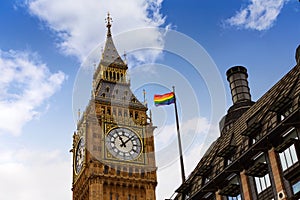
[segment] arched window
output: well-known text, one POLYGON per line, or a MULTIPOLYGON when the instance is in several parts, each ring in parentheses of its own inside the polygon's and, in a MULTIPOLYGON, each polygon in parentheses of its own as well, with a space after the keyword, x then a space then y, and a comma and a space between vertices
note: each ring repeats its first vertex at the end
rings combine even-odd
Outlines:
POLYGON ((106 164, 104 167, 104 174, 108 174, 109 168, 106 164))

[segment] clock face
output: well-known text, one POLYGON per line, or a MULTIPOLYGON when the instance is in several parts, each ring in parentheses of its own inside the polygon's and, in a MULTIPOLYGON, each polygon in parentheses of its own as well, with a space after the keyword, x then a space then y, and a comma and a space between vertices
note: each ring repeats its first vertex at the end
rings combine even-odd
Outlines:
POLYGON ((140 139, 138 135, 132 131, 128 129, 124 128, 117 128, 112 130, 107 134, 106 139, 106 146, 108 151, 115 157, 122 160, 133 160, 135 159, 141 154, 142 150, 142 144, 140 139))
POLYGON ((84 144, 85 146, 84 138, 81 138, 78 143, 76 149, 75 162, 74 160, 75 169, 75 173, 78 174, 81 170, 83 166, 85 153, 85 149, 84 144))

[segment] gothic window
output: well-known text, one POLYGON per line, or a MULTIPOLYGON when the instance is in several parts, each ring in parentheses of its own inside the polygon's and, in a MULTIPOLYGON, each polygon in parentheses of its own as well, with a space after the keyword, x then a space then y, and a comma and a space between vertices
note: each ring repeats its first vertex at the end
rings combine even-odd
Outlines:
POLYGON ((138 119, 138 114, 139 113, 135 112, 135 119, 138 119))
POLYGON ((117 171, 117 175, 120 175, 120 170, 118 166, 117 171))
POLYGON ((106 87, 106 92, 109 93, 110 88, 108 87, 106 87))
POLYGON ((107 114, 110 115, 111 113, 111 112, 110 108, 107 108, 107 114))
POLYGON ((131 110, 130 112, 130 116, 132 119, 133 115, 133 112, 131 110))
POLYGON ((119 110, 118 112, 118 116, 121 117, 122 115, 122 110, 119 110))
POLYGON ((131 177, 133 172, 131 171, 133 171, 131 167, 129 169, 129 176, 131 177))
POLYGON ((117 90, 116 88, 115 93, 118 94, 118 89, 117 90))
POLYGON ((145 173, 143 169, 141 171, 141 178, 144 178, 145 177, 145 173))
POLYGON ((137 101, 135 97, 132 97, 131 102, 136 103, 137 101))
POLYGON ((101 96, 105 98, 106 94, 105 96, 105 92, 104 94, 103 92, 101 96))
POLYGON ((108 174, 109 167, 106 165, 104 167, 104 174, 108 174))

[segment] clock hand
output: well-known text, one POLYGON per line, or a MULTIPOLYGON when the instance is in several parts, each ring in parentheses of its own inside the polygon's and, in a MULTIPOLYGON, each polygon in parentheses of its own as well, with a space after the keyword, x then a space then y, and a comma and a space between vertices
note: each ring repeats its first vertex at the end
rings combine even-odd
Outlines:
POLYGON ((135 135, 132 136, 125 141, 125 142, 121 144, 121 148, 122 146, 126 147, 126 143, 128 143, 134 136, 135 135))
POLYGON ((119 146, 122 147, 122 146, 126 147, 126 143, 125 143, 120 135, 118 136, 122 144, 119 146))

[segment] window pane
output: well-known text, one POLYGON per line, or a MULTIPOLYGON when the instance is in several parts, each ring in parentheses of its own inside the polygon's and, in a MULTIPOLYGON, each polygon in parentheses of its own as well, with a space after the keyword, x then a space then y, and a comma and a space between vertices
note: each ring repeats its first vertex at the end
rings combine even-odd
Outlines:
POLYGON ((292 163, 294 164, 299 161, 298 160, 298 159, 295 148, 295 147, 294 143, 293 145, 291 145, 289 149, 290 149, 290 151, 292 159, 292 163))
POLYGON ((266 183, 264 179, 264 177, 262 177, 258 179, 260 179, 260 180, 262 191, 266 189, 267 188, 266 183))
POLYGON ((267 188, 271 186, 271 184, 269 174, 266 174, 265 177, 266 182, 266 186, 267 188))
POLYGON ((261 186, 260 181, 258 177, 255 177, 256 188, 258 193, 259 193, 263 190, 261 190, 261 186))
POLYGON ((295 194, 299 192, 300 192, 300 181, 299 181, 292 186, 293 192, 295 194))
POLYGON ((285 158, 284 151, 283 153, 279 153, 281 163, 283 171, 287 169, 287 167, 285 158))
POLYGON ((284 153, 286 157, 287 167, 293 166, 292 165, 292 158, 290 153, 289 148, 285 150, 284 153))

